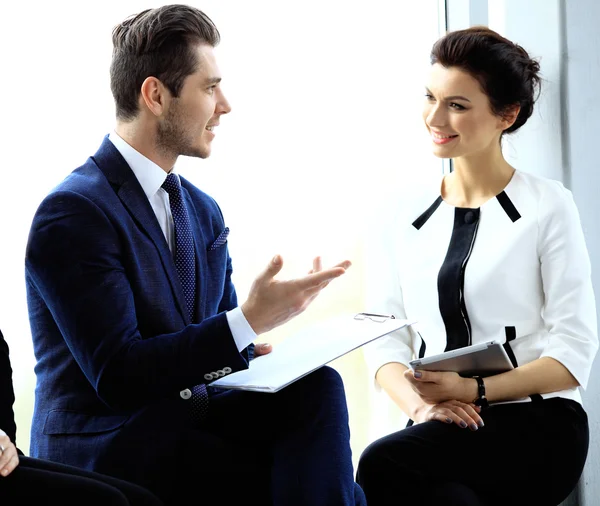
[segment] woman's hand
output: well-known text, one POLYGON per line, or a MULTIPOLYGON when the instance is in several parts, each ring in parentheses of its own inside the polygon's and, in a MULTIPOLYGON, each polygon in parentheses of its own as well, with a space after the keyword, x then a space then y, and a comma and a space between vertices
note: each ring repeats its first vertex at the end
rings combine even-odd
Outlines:
POLYGON ((0 476, 5 477, 9 475, 19 464, 19 460, 17 450, 15 446, 10 439, 4 432, 0 430, 0 476))
POLYGON ((435 420, 444 423, 457 425, 462 428, 470 427, 474 431, 479 426, 483 426, 483 421, 479 415, 480 409, 473 404, 473 400, 477 397, 478 393, 477 383, 475 379, 461 377, 454 373, 434 373, 420 370, 421 377, 415 377, 412 371, 402 364, 391 362, 383 366, 378 370, 376 378, 378 382, 408 417, 417 423, 435 420))
POLYGON ((472 401, 477 397, 477 382, 471 378, 464 378, 454 372, 444 372, 414 371, 408 368, 404 373, 404 377, 414 391, 424 403, 416 411, 414 421, 419 422, 435 420, 449 424, 453 423, 462 428, 468 427, 472 430, 476 430, 483 425, 483 420, 479 414, 480 408, 474 405, 472 401))
POLYGON ((473 400, 477 398, 478 392, 477 383, 475 379, 462 377, 454 372, 415 371, 411 369, 404 370, 404 377, 410 385, 415 393, 427 404, 433 405, 445 402, 451 400, 456 400, 470 404, 473 400))
POLYGON ((472 404, 454 400, 450 400, 435 404, 430 404, 424 403, 420 408, 416 410, 413 420, 417 423, 429 421, 437 421, 449 424, 453 423, 462 428, 469 428, 473 431, 478 430, 479 427, 483 427, 484 423, 479 413, 480 408, 472 404))

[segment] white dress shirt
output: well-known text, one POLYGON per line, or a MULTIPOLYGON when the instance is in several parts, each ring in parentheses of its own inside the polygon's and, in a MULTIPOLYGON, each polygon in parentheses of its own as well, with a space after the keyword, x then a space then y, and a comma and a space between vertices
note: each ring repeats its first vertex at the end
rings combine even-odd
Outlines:
MULTIPOLYGON (((582 388, 586 387, 598 345, 595 299, 591 281, 591 267, 578 212, 570 191, 559 182, 516 170, 505 190, 476 209, 455 208, 440 197, 441 180, 437 177, 417 188, 412 187, 390 196, 376 214, 381 228, 369 228, 370 243, 367 265, 367 299, 369 311, 418 321, 414 327, 395 332, 364 346, 364 352, 372 379, 380 367, 391 361, 407 365, 412 358, 437 354, 449 349, 496 339, 508 343, 519 366, 542 357, 552 357, 564 365, 577 380, 582 388)), ((546 398, 559 396, 581 402, 579 387, 542 395, 546 398)))
MULTIPOLYGON (((109 136, 110 140, 123 157, 135 175, 148 199, 172 253, 175 242, 174 225, 167 192, 161 187, 168 174, 156 164, 133 148, 115 132, 111 132, 109 136)), ((239 306, 227 312, 226 317, 238 350, 241 351, 255 340, 257 336, 247 321, 239 306)))

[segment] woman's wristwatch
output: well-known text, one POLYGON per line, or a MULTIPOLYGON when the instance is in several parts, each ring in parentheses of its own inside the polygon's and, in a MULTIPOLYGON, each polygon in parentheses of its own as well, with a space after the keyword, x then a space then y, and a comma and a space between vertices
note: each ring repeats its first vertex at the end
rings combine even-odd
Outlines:
POLYGON ((489 407, 489 403, 486 397, 486 392, 485 385, 483 379, 479 376, 472 376, 477 381, 478 389, 478 397, 474 400, 474 404, 482 408, 483 409, 489 407))

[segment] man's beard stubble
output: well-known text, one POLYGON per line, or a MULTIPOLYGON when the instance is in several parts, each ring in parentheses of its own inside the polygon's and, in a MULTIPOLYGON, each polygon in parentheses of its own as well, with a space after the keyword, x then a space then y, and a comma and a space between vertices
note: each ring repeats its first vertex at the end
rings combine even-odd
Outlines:
POLYGON ((201 158, 205 158, 209 155, 194 146, 194 140, 193 136, 185 127, 186 123, 184 114, 175 99, 172 103, 166 117, 158 124, 157 135, 157 150, 164 156, 176 158, 180 155, 201 158))

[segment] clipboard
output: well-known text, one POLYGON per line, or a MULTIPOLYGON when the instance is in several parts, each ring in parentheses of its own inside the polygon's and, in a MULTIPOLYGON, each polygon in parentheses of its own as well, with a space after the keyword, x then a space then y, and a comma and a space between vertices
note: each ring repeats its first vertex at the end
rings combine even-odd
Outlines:
POLYGON ((249 368, 228 375, 209 384, 210 387, 272 393, 280 390, 322 366, 378 338, 415 323, 414 321, 396 318, 392 315, 383 315, 371 313, 349 313, 314 324, 293 335, 286 338, 274 347, 271 353, 257 357, 250 362, 249 368))

